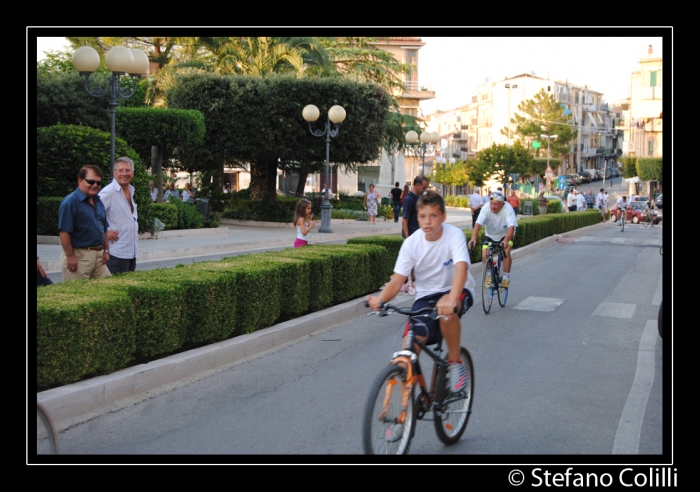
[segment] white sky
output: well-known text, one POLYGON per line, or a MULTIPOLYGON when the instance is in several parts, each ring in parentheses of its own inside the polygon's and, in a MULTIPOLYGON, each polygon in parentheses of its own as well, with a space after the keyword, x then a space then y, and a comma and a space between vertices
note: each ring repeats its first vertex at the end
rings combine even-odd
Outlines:
MULTIPOLYGON (((533 71, 541 78, 566 79, 578 85, 587 85, 592 89, 603 93, 607 102, 611 103, 629 96, 630 74, 639 69, 638 61, 647 55, 648 45, 652 45, 655 54, 662 54, 662 37, 500 37, 422 37, 426 44, 419 50, 418 85, 427 86, 436 92, 436 99, 421 102, 421 108, 424 114, 432 114, 436 109, 447 110, 469 103, 487 77, 491 82, 533 71)), ((37 42, 37 61, 44 57, 44 51, 53 50, 59 51, 68 50, 69 42, 63 37, 38 37, 37 42)))
POLYGON ((647 55, 649 44, 653 46, 654 54, 662 55, 662 37, 520 37, 516 38, 498 37, 450 37, 444 38, 422 37, 425 44, 418 53, 418 82, 436 92, 436 98, 420 103, 424 114, 432 114, 436 109, 447 110, 469 103, 487 77, 492 82, 534 71, 537 77, 556 79, 567 79, 576 85, 587 85, 590 89, 603 93, 605 101, 610 103, 629 97, 630 74, 639 69, 639 60, 647 55))

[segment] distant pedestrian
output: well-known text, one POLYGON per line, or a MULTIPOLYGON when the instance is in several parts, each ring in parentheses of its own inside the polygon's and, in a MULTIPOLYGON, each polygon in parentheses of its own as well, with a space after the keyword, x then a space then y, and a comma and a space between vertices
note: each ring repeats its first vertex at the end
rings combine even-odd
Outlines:
POLYGON ((174 181, 169 182, 169 189, 165 191, 164 198, 164 202, 168 202, 169 197, 171 196, 175 197, 179 202, 180 198, 180 194, 179 192, 176 188, 175 190, 174 181))
POLYGON ((539 208, 540 215, 545 215, 547 211, 547 205, 548 199, 544 196, 544 192, 540 192, 538 200, 539 208))
POLYGON ((398 223, 401 204, 400 202, 402 194, 402 190, 399 185, 399 182, 396 182, 394 188, 390 192, 392 200, 393 212, 394 218, 394 222, 398 223))
POLYGON ((473 229, 477 220, 482 207, 484 203, 484 201, 479 193, 480 189, 476 186, 473 194, 469 196, 469 205, 472 215, 472 229, 473 229))
POLYGON ((590 210, 594 208, 595 206, 595 197, 593 193, 592 189, 589 189, 588 194, 587 193, 585 197, 586 205, 586 209, 590 210))
POLYGON ((296 227, 296 239, 294 243, 294 247, 297 248, 304 246, 308 244, 308 237, 307 239, 308 232, 312 229, 315 224, 314 215, 311 211, 311 203, 306 199, 300 199, 296 206, 294 222, 296 227))
POLYGON ((381 201, 381 197, 377 191, 376 193, 374 184, 370 184, 368 193, 365 194, 363 200, 363 206, 367 209, 368 213, 368 220, 370 225, 376 225, 376 220, 378 205, 381 201))
POLYGON ((576 195, 576 207, 577 211, 585 211, 586 209, 586 201, 582 193, 579 193, 577 190, 576 195))
POLYGON ((601 188, 599 193, 597 196, 597 206, 600 211, 601 215, 601 221, 604 222, 606 217, 607 209, 607 201, 606 196, 604 193, 604 188, 601 188))
POLYGON ((157 202, 158 192, 158 190, 155 186, 155 185, 154 181, 150 181, 149 184, 151 201, 153 202, 157 202))
POLYGON ((62 278, 64 282, 70 280, 106 277, 111 275, 106 265, 109 259, 108 239, 107 235, 109 224, 106 216, 105 207, 98 194, 102 183, 102 171, 98 166, 88 165, 80 169, 78 175, 78 187, 61 201, 59 208, 58 219, 59 238, 62 248, 60 259, 62 267, 62 278))
POLYGON ((516 215, 516 217, 519 212, 519 208, 520 200, 513 190, 511 190, 510 196, 509 196, 507 201, 512 207, 516 215))
POLYGON ((417 176, 413 182, 413 188, 409 192, 404 199, 403 210, 402 237, 407 238, 420 228, 417 217, 417 213, 416 204, 419 197, 423 195, 428 185, 427 179, 422 176, 417 176))
POLYGON ((186 184, 185 182, 185 189, 182 191, 181 196, 181 200, 183 203, 187 203, 194 204, 195 202, 195 192, 192 190, 191 185, 188 181, 186 184))
POLYGON ((576 198, 576 192, 575 190, 571 190, 568 195, 567 202, 567 206, 569 211, 576 211, 577 207, 576 198))

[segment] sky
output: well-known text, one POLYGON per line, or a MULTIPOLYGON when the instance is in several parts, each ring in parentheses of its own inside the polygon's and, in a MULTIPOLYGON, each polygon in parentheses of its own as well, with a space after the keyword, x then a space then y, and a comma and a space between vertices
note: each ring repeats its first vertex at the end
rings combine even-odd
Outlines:
MULTIPOLYGON (((418 83, 436 92, 436 98, 421 102, 421 109, 424 115, 431 114, 437 110, 449 110, 467 104, 477 92, 477 87, 487 80, 493 82, 525 73, 535 72, 536 77, 567 80, 578 85, 587 85, 590 89, 603 93, 605 101, 610 103, 629 97, 630 74, 639 69, 638 60, 647 56, 648 46, 652 45, 655 54, 662 54, 662 37, 641 37, 421 37, 425 44, 418 53, 418 83)), ((37 61, 42 59, 46 50, 69 50, 69 44, 65 38, 39 38, 37 40, 37 61)))

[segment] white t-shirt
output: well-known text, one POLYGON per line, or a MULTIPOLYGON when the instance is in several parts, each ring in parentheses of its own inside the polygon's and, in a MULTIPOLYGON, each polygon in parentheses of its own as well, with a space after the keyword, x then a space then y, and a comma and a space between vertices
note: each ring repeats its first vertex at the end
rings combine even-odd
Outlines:
POLYGON ((582 193, 578 193, 576 197, 577 209, 582 210, 586 208, 586 204, 584 195, 582 193))
POLYGON ((484 207, 475 223, 485 228, 485 235, 498 242, 505 237, 509 227, 517 227, 518 223, 513 208, 505 202, 498 214, 494 214, 491 210, 490 206, 484 207))
POLYGON ((605 206, 606 202, 606 199, 604 193, 600 192, 597 196, 597 205, 598 207, 603 206, 605 206))
POLYGON ((475 209, 484 204, 482 197, 476 192, 469 196, 469 205, 475 209))
POLYGON ((395 265, 394 272, 404 276, 410 275, 412 268, 415 275, 416 299, 451 290, 455 274, 455 264, 459 262, 466 262, 468 267, 465 287, 474 295, 475 281, 470 271, 471 264, 464 232, 449 224, 443 224, 442 236, 437 241, 428 241, 425 237, 425 233, 420 229, 415 232, 403 242, 395 265))
POLYGON ((154 203, 157 199, 158 193, 158 189, 154 187, 152 191, 151 192, 151 199, 154 203))
POLYGON ((618 206, 620 210, 625 209, 630 202, 629 200, 624 200, 621 198, 620 197, 617 201, 618 206))

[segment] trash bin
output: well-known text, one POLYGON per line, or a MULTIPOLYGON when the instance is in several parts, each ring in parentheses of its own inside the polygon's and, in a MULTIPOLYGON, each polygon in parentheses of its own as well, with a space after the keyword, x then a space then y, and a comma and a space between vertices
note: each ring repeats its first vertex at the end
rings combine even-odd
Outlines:
POLYGON ((312 204, 313 202, 312 208, 320 213, 321 211, 321 206, 323 205, 324 199, 324 195, 322 194, 317 194, 319 195, 314 195, 312 199, 313 200, 312 204))
POLYGON ((211 193, 207 193, 207 198, 200 198, 196 199, 196 205, 198 210, 203 216, 205 220, 209 218, 210 204, 209 204, 211 193))
POLYGON ((533 202, 529 201, 523 201, 522 204, 522 215, 533 215, 533 202))

